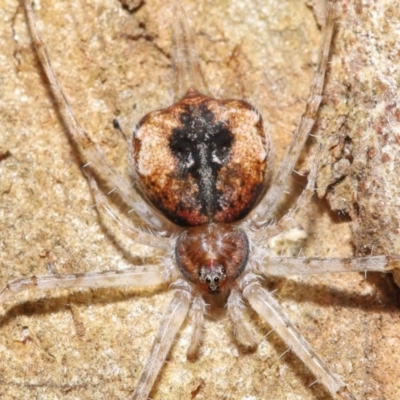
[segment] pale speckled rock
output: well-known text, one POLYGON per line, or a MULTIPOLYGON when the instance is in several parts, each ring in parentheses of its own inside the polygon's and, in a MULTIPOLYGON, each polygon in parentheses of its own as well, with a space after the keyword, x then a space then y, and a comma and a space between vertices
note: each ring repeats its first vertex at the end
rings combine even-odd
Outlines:
POLYGON ((399 223, 400 219, 400 188, 399 175, 395 172, 399 169, 400 133, 399 117, 400 113, 398 88, 400 76, 399 66, 397 60, 399 51, 400 19, 396 3, 388 1, 379 4, 343 1, 338 3, 338 9, 341 16, 335 43, 335 52, 332 62, 331 74, 326 89, 325 104, 321 111, 321 119, 329 121, 328 126, 323 128, 323 135, 331 156, 326 158, 320 176, 320 187, 327 188, 327 197, 333 210, 342 211, 350 215, 352 222, 353 241, 358 255, 400 253, 399 223))
MULTIPOLYGON (((322 136, 327 152, 322 162, 318 181, 319 195, 327 199, 333 211, 350 217, 350 228, 355 255, 400 254, 400 177, 399 173, 400 135, 399 83, 400 73, 398 59, 400 48, 400 20, 397 3, 392 1, 373 2, 349 1, 339 1, 336 6, 339 17, 330 73, 326 86, 324 103, 320 111, 319 129, 315 133, 322 136)), ((369 381, 365 387, 365 394, 369 398, 397 398, 399 390, 394 383, 398 380, 399 374, 394 366, 399 355, 399 340, 392 340, 377 345, 388 332, 398 330, 399 316, 398 309, 388 306, 398 298, 397 292, 388 286, 381 304, 389 307, 388 318, 383 318, 375 322, 376 329, 370 338, 371 353, 366 354, 368 359, 375 359, 374 364, 381 365, 386 359, 390 367, 369 372, 369 381), (381 347, 379 353, 375 353, 377 346, 381 347), (374 394, 377 387, 380 394, 374 394)), ((395 280, 400 284, 400 269, 394 272, 395 280)), ((377 277, 370 277, 370 282, 374 281, 377 277)))
MULTIPOLYGON (((78 156, 69 144, 31 46, 24 16, 16 0, 0 0, 0 124, 0 152, 10 151, 11 155, 0 161, 0 284, 21 275, 44 274, 48 263, 61 273, 122 268, 155 259, 151 249, 115 239, 100 224, 85 180, 78 167, 78 156)), ((45 293, 26 293, 5 305, 0 322, 0 397, 4 399, 80 399, 127 398, 133 389, 169 295, 163 292, 138 294, 122 288, 117 290, 45 293)), ((128 132, 146 112, 166 106, 172 101, 173 77, 170 66, 170 12, 166 1, 149 0, 132 15, 122 9, 119 2, 71 0, 67 2, 41 1, 36 14, 55 68, 80 122, 106 151, 111 162, 127 174, 124 142, 111 125, 116 116, 128 132)), ((308 92, 320 38, 313 11, 298 1, 207 1, 186 1, 209 86, 218 97, 243 96, 259 108, 270 128, 276 148, 277 163, 281 159, 303 107, 308 92)), ((359 274, 276 281, 277 296, 310 343, 361 399, 395 399, 400 393, 399 342, 399 314, 389 278, 370 275, 367 281, 359 274)), ((242 354, 231 340, 227 320, 207 321, 203 351, 196 363, 185 362, 185 350, 190 336, 190 323, 186 324, 153 391, 153 399, 303 399, 326 398, 327 394, 317 385, 308 388, 314 379, 292 353, 277 359, 286 348, 273 334, 263 339, 268 329, 251 313, 261 344, 255 354, 242 354)), ((364 121, 357 134, 376 129, 367 120, 378 121, 383 128, 396 127, 396 119, 375 118, 370 109, 356 111, 354 105, 373 104, 377 89, 384 94, 380 104, 386 104, 391 90, 374 83, 397 78, 380 71, 378 63, 368 69, 370 79, 363 78, 364 86, 342 85, 363 72, 359 55, 347 56, 351 63, 342 63, 352 46, 365 56, 367 37, 357 34, 357 29, 375 33, 376 57, 389 45, 396 46, 395 11, 386 13, 388 22, 380 27, 367 1, 351 13, 353 1, 339 9, 338 31, 320 126, 325 127, 324 134, 364 121), (364 99, 353 97, 354 88, 364 99)), ((308 255, 347 256, 353 253, 351 242, 359 243, 358 235, 352 240, 349 223, 330 213, 323 201, 304 210, 299 221, 310 235, 302 250, 308 255)), ((398 178, 395 170, 380 164, 369 164, 369 171, 384 170, 388 185, 398 178)), ((361 211, 371 208, 368 187, 361 194, 356 186, 361 211)), ((353 182, 343 189, 345 200, 354 191, 354 173, 341 169, 353 182)), ((388 67, 395 68, 397 60, 381 56, 388 67)), ((374 223, 366 211, 361 225, 374 223)), ((368 157, 361 147, 352 158, 368 157)), ((367 238, 375 247, 377 238, 368 232, 367 238)), ((369 152, 369 162, 383 159, 369 152)), ((295 182, 295 193, 305 182, 295 182)), ((390 1, 378 6, 390 10, 390 1)))

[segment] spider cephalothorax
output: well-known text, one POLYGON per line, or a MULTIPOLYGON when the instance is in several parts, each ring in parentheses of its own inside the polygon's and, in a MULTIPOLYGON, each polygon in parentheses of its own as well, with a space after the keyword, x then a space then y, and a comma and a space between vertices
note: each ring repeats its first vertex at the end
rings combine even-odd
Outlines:
POLYGON ((178 266, 183 275, 191 282, 197 285, 201 292, 215 294, 228 292, 234 280, 240 276, 246 265, 249 254, 249 244, 248 239, 243 230, 232 225, 218 224, 210 224, 188 229, 181 234, 177 241, 175 254, 178 266))

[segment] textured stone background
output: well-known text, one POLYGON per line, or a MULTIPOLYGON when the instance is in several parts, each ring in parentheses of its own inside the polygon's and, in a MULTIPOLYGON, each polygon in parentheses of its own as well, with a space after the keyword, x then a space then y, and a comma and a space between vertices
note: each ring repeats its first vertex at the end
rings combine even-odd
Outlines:
MULTIPOLYGON (((78 155, 68 142, 31 45, 24 14, 16 0, 0 0, 0 167, 0 285, 22 275, 45 274, 49 263, 60 273, 122 268, 155 260, 151 249, 112 238, 99 222, 85 179, 78 168, 78 155)), ((327 144, 319 181, 321 199, 312 203, 299 215, 299 223, 310 235, 301 250, 307 255, 342 256, 370 253, 400 253, 398 238, 398 130, 397 102, 399 23, 395 1, 338 1, 338 24, 324 104, 316 129, 327 144)), ((127 398, 134 387, 161 316, 171 294, 164 292, 137 294, 129 289, 93 291, 26 292, 3 306, 0 317, 0 398, 5 399, 80 399, 127 398)), ((173 96, 170 31, 172 17, 169 2, 150 0, 131 13, 116 0, 37 1, 36 15, 55 68, 79 120, 105 150, 111 162, 127 174, 124 142, 111 125, 116 116, 127 132, 148 111, 169 105, 173 96)), ((195 35, 209 87, 217 97, 244 97, 260 108, 275 143, 277 163, 282 156, 304 106, 317 57, 320 35, 313 8, 299 1, 213 1, 184 1, 195 35)), ((400 323, 397 293, 389 276, 354 274, 278 280, 269 284, 303 334, 360 399, 394 399, 400 397, 400 323)), ((185 362, 185 351, 192 328, 186 324, 152 393, 153 399, 323 399, 328 396, 319 385, 307 388, 315 380, 291 352, 279 358, 287 347, 273 334, 263 338, 270 329, 250 314, 261 343, 253 354, 243 354, 231 339, 226 319, 208 320, 202 354, 196 362, 185 362)), ((306 181, 296 176, 291 193, 297 193, 306 181)), ((308 170, 306 151, 298 170, 308 170)))

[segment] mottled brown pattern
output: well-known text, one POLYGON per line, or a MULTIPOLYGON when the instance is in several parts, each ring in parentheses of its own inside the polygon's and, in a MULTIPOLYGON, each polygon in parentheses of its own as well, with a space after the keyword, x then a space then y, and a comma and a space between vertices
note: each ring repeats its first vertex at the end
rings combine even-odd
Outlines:
MULTIPOLYGON (((267 157, 270 147, 263 130, 261 115, 246 101, 234 100, 215 100, 191 90, 181 101, 168 108, 148 114, 140 122, 135 133, 133 146, 136 172, 140 178, 141 189, 145 196, 172 221, 184 226, 193 226, 213 222, 232 222, 243 218, 251 209, 257 201, 261 191, 267 169, 267 157), (216 126, 223 130, 222 136, 230 135, 232 139, 225 144, 229 151, 226 162, 219 163, 218 169, 209 162, 205 165, 194 165, 193 170, 182 167, 171 145, 176 130, 184 131, 182 119, 186 114, 188 120, 194 115, 197 119, 202 118, 207 130, 212 131, 216 126), (211 184, 205 187, 199 177, 208 167, 213 174, 211 184), (206 114, 203 118, 202 111, 206 114)), ((205 151, 212 153, 212 141, 205 151)), ((190 151, 184 148, 176 150, 184 153, 190 151)), ((190 146, 191 151, 197 151, 196 146, 190 146)), ((174 147, 184 146, 177 142, 174 147)), ((193 121, 189 120, 188 127, 193 121)), ((183 142, 185 138, 178 139, 183 142)))

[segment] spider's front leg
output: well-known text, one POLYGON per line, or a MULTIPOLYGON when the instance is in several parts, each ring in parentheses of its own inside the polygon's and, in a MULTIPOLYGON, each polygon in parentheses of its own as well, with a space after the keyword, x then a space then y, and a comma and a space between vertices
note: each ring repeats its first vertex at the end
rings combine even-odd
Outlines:
POLYGON ((140 379, 132 396, 132 400, 142 400, 147 399, 153 387, 159 373, 166 359, 177 334, 188 313, 192 298, 190 287, 185 281, 179 280, 174 284, 175 290, 173 297, 164 313, 160 323, 159 328, 154 339, 150 353, 145 363, 140 379))
POLYGON ((259 283, 257 278, 250 273, 242 279, 241 286, 243 293, 253 308, 261 317, 266 322, 272 327, 286 344, 303 362, 313 373, 319 382, 336 398, 346 400, 355 400, 355 398, 347 388, 345 384, 329 367, 317 354, 286 315, 279 304, 259 283))

